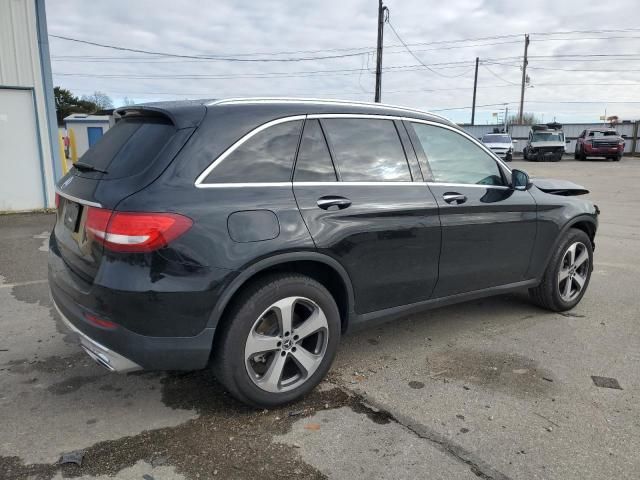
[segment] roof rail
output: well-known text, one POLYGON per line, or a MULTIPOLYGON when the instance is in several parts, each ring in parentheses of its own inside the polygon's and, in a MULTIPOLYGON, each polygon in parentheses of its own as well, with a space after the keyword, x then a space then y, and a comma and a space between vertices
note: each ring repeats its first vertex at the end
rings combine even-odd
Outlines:
POLYGON ((443 120, 451 121, 445 117, 431 112, 412 108, 386 104, 370 102, 333 99, 305 98, 285 97, 242 97, 240 98, 234 98, 215 100, 206 105, 209 106, 226 104, 249 103, 281 103, 285 102, 327 105, 335 104, 340 105, 366 106, 373 107, 392 109, 403 111, 430 115, 443 120))

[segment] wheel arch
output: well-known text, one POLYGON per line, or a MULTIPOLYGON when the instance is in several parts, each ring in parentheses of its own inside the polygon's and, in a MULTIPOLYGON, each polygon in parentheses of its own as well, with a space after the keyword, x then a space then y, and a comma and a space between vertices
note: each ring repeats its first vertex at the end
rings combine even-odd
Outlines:
POLYGON ((595 243, 594 241, 597 228, 597 221, 591 214, 581 214, 573 217, 564 224, 558 233, 557 237, 553 244, 553 246, 549 251, 544 263, 545 267, 542 271, 542 275, 545 272, 553 255, 560 243, 563 239, 565 234, 572 228, 578 229, 584 232, 589 236, 593 247, 595 250, 595 243))
POLYGON ((354 296, 352 284, 348 274, 342 265, 332 257, 316 252, 289 252, 262 259, 246 267, 225 289, 217 303, 207 325, 216 328, 216 338, 218 332, 224 325, 226 314, 236 297, 245 286, 269 274, 281 272, 294 272, 307 275, 324 285, 334 297, 340 312, 342 331, 347 331, 349 324, 349 320, 354 310, 354 296))

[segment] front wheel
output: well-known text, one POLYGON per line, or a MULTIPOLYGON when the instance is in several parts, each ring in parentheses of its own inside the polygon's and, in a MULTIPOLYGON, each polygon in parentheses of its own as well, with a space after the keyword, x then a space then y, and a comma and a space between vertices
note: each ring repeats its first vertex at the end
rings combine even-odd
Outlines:
POLYGON ((593 248, 590 238, 584 231, 572 228, 565 235, 552 257, 545 272, 541 283, 536 287, 529 290, 531 299, 541 307, 558 312, 569 310, 577 305, 584 295, 588 286, 593 268, 593 248))
POLYGON ((233 396, 244 403, 263 408, 273 407, 293 401, 304 395, 314 388, 327 373, 335 356, 340 337, 340 315, 334 299, 323 285, 309 277, 297 274, 279 274, 266 277, 249 286, 235 301, 227 318, 220 342, 216 342, 213 366, 216 376, 233 396))

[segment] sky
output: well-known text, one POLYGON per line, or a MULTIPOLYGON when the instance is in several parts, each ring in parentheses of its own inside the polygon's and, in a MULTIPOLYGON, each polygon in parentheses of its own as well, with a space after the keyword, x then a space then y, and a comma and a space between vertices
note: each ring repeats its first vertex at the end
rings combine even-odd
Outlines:
MULTIPOLYGON (((118 107, 127 100, 138 103, 161 100, 261 96, 289 96, 374 101, 378 0, 272 0, 268 1, 140 0, 46 0, 54 83, 79 95, 106 92, 118 107), (184 56, 176 57, 105 48, 52 37, 54 35, 137 50, 184 56)), ((382 102, 437 112, 457 122, 470 122, 475 58, 479 56, 476 123, 495 123, 507 107, 510 114, 518 111, 525 32, 530 34, 528 74, 529 82, 525 92, 525 112, 535 113, 540 121, 597 122, 602 115, 616 115, 623 119, 640 119, 640 31, 635 0, 576 0, 520 2, 512 0, 385 0, 390 15, 384 31, 382 102)))

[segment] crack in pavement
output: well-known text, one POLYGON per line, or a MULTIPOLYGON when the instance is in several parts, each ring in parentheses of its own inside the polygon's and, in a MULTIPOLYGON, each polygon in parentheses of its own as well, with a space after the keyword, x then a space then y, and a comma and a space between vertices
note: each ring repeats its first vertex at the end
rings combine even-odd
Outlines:
POLYGON ((360 392, 355 392, 338 382, 336 385, 347 393, 356 397, 361 409, 366 410, 371 413, 364 412, 370 417, 381 418, 392 421, 404 427, 418 437, 434 444, 442 451, 448 454, 457 460, 468 465, 473 473, 480 478, 487 480, 512 480, 510 477, 499 471, 478 457, 473 453, 445 436, 436 432, 424 425, 414 421, 410 417, 397 413, 392 413, 388 407, 374 400, 370 399, 367 395, 360 392))

